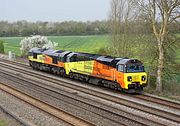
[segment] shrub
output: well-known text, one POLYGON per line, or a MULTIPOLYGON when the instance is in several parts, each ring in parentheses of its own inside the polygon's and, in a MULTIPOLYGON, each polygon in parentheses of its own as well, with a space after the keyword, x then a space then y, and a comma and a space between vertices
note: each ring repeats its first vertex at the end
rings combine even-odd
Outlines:
MULTIPOLYGON (((163 83, 163 91, 165 94, 170 93, 170 94, 180 96, 180 84, 176 78, 171 78, 173 79, 165 80, 163 81, 164 85, 163 83)), ((174 76, 176 76, 175 73, 174 76)), ((177 76, 179 77, 178 74, 177 76)))
POLYGON ((21 52, 21 56, 26 56, 28 52, 30 49, 35 47, 48 49, 56 47, 58 44, 59 43, 56 43, 47 39, 47 37, 38 35, 35 35, 35 36, 24 38, 25 39, 21 40, 20 44, 21 48, 20 47, 21 52))
POLYGON ((4 53, 4 41, 0 40, 0 53, 4 53))

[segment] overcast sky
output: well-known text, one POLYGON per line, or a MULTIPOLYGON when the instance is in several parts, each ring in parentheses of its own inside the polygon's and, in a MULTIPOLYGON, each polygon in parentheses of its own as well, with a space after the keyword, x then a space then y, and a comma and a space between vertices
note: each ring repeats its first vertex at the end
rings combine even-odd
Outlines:
POLYGON ((84 21, 91 20, 89 21, 99 20, 103 20, 107 19, 108 16, 108 12, 110 8, 110 0, 0 0, 1 6, 0 16, 0 20, 4 20, 12 22, 19 20, 36 21, 64 21, 69 20, 80 21, 84 21))

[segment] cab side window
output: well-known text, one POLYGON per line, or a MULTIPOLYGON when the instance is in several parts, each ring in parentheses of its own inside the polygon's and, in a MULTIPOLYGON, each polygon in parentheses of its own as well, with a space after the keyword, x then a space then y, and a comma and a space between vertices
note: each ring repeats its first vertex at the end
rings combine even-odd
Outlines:
POLYGON ((124 70, 124 65, 118 65, 118 71, 123 72, 124 70))

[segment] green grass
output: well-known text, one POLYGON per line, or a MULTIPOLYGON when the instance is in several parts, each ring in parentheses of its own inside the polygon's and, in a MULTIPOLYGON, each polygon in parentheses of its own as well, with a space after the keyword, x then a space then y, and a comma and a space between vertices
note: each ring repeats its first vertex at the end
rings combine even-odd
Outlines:
MULTIPOLYGON (((100 36, 48 36, 48 39, 54 41, 58 43, 58 47, 56 47, 56 49, 65 50, 74 51, 83 52, 96 53, 98 52, 100 48, 106 47, 108 43, 108 37, 104 35, 100 36)), ((8 51, 12 51, 13 52, 17 55, 20 55, 20 46, 19 44, 23 37, 1 37, 0 40, 4 40, 6 42, 4 43, 5 49, 5 53, 8 53, 8 51)))
POLYGON ((176 54, 177 52, 176 57, 176 62, 179 62, 180 64, 180 49, 177 49, 176 54))

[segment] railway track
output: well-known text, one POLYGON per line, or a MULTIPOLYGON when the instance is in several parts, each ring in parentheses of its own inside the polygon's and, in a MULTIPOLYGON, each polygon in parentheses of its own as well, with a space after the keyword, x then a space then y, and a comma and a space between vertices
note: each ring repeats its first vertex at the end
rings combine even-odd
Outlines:
POLYGON ((159 97, 148 94, 144 93, 146 94, 138 95, 135 96, 135 97, 143 100, 150 101, 154 102, 155 103, 167 106, 175 109, 180 110, 180 103, 178 102, 173 101, 165 98, 159 98, 159 97))
MULTIPOLYGON (((176 109, 180 109, 180 102, 178 102, 171 100, 163 98, 162 98, 155 96, 145 93, 141 95, 128 95, 131 97, 135 97, 139 99, 141 99, 147 101, 153 102, 159 104, 169 107, 171 107, 176 109)), ((0 59, 0 61, 7 63, 8 63, 21 67, 31 70, 33 69, 26 64, 23 64, 23 63, 12 61, 4 59, 0 59)), ((53 78, 53 79, 67 83, 67 81, 61 80, 59 80, 55 78, 53 78)), ((40 74, 41 76, 45 77, 44 75, 40 74)), ((68 78, 66 78, 69 80, 72 80, 68 78)), ((47 78, 51 79, 50 77, 47 78)), ((123 95, 122 92, 121 95, 123 95)), ((127 95, 129 94, 124 94, 127 95)), ((97 87, 96 85, 95 87, 97 87)), ((110 91, 112 91, 111 89, 110 91)))
MULTIPOLYGON (((25 102, 45 112, 59 119, 64 121, 65 122, 74 126, 95 126, 94 124, 89 122, 89 121, 83 119, 72 115, 63 110, 62 110, 51 105, 50 104, 40 100, 27 94, 28 93, 25 93, 19 90, 14 88, 15 87, 9 86, 10 85, 0 83, 0 89, 8 93, 25 102)), ((26 125, 29 123, 23 123, 26 125)), ((30 126, 30 125, 32 126, 32 124, 28 125, 30 126)))
MULTIPOLYGON (((112 94, 105 93, 94 89, 94 90, 89 89, 89 88, 77 85, 72 85, 72 83, 68 83, 64 81, 60 82, 60 80, 59 79, 55 79, 56 77, 48 77, 40 73, 37 73, 33 71, 32 73, 28 72, 30 75, 53 83, 57 83, 60 85, 62 85, 68 88, 72 88, 77 91, 86 93, 91 95, 95 94, 95 96, 106 100, 111 101, 115 103, 127 106, 135 109, 138 110, 152 114, 162 118, 167 119, 173 122, 179 123, 179 117, 178 113, 174 113, 171 111, 166 111, 162 109, 159 109, 155 107, 154 108, 149 105, 149 106, 144 104, 133 101, 129 99, 123 98, 118 97, 117 95, 113 96, 112 94), (53 80, 51 79, 53 78, 53 80)), ((156 101, 155 99, 154 101, 152 96, 150 101, 148 102, 153 101, 153 103, 157 103, 163 105, 167 107, 171 107, 174 109, 178 109, 180 105, 180 104, 173 102, 169 102, 165 100, 160 100, 158 101, 156 97, 156 101)), ((24 69, 24 68, 20 68, 24 70, 18 70, 17 68, 16 71, 23 73, 23 72, 27 74, 27 71, 29 71, 24 69)), ((143 98, 143 97, 147 95, 145 95, 141 97, 140 95, 135 95, 135 97, 139 99, 143 99, 143 98)), ((11 68, 7 68, 10 69, 16 70, 14 69, 16 68, 12 68, 12 67, 10 64, 11 68)), ((20 67, 24 66, 21 63, 20 67)), ((17 63, 12 63, 15 65, 17 65, 17 63)), ((147 101, 149 99, 144 99, 145 100, 147 101)), ((11 62, 7 61, 5 62, 9 62, 9 63, 11 62)), ((163 124, 161 123, 159 122, 159 124, 163 124)), ((6 68, 8 66, 7 64, 6 68)), ((122 95, 121 93, 120 95, 122 95)))
POLYGON ((78 107, 79 108, 84 109, 87 111, 91 112, 109 120, 119 125, 145 125, 146 123, 157 124, 155 121, 154 123, 150 120, 146 120, 146 122, 140 122, 144 120, 141 119, 141 117, 136 117, 131 119, 132 115, 130 114, 129 114, 124 117, 116 113, 120 112, 120 111, 116 109, 108 108, 111 106, 107 106, 106 103, 101 103, 95 100, 94 99, 93 101, 94 97, 90 99, 88 97, 84 98, 85 97, 79 94, 77 95, 79 96, 78 98, 72 97, 75 95, 74 92, 67 92, 63 90, 56 90, 52 88, 49 87, 51 86, 45 87, 41 85, 43 84, 38 84, 41 82, 36 83, 38 82, 33 83, 32 81, 25 82, 26 80, 24 79, 18 74, 19 78, 15 79, 15 77, 14 79, 12 74, 12 76, 6 72, 4 72, 4 74, 8 74, 8 76, 3 76, 3 78, 8 78, 6 79, 12 78, 12 81, 17 84, 12 85, 17 88, 18 87, 20 87, 22 91, 29 92, 31 89, 31 92, 33 92, 36 94, 41 92, 41 94, 39 95, 45 94, 48 96, 52 96, 47 98, 47 99, 51 99, 54 98, 62 101, 68 102, 68 104, 71 104, 78 107), (78 102, 81 102, 82 105, 85 104, 89 106, 88 108, 83 107, 80 105, 78 105, 78 102), (99 110, 104 112, 105 114, 104 116, 103 114, 98 112, 99 110), (117 118, 108 117, 108 115, 115 115, 113 116, 117 118), (71 100, 73 99, 73 102, 71 103, 68 101, 71 100), (118 117, 120 119, 122 119, 126 121, 118 120, 118 117), (63 94, 63 98, 61 100, 60 98, 63 94), (126 117, 126 116, 130 116, 131 117, 126 117), (26 91, 24 90, 26 87, 26 91), (67 101, 64 99, 68 99, 67 101), (24 80, 24 83, 23 81, 21 80, 24 80), (22 86, 23 88, 23 89, 21 88, 22 86), (59 95, 57 95, 57 94, 61 94, 59 95), (56 95, 55 97, 55 93, 56 95), (19 83, 21 84, 18 84, 19 83), (25 84, 26 83, 28 84, 25 84), (18 86, 19 85, 21 86, 18 86), (100 104, 97 104, 98 103, 100 104), (128 121, 130 122, 127 122, 128 121))
MULTIPOLYGON (((0 105, 0 109, 5 113, 17 121, 21 124, 25 126, 36 126, 34 124, 28 121, 23 119, 20 117, 15 113, 10 111, 4 107, 0 105)), ((0 90, 3 90, 1 88, 0 86, 0 90)), ((1 87, 1 83, 0 85, 1 87)))

